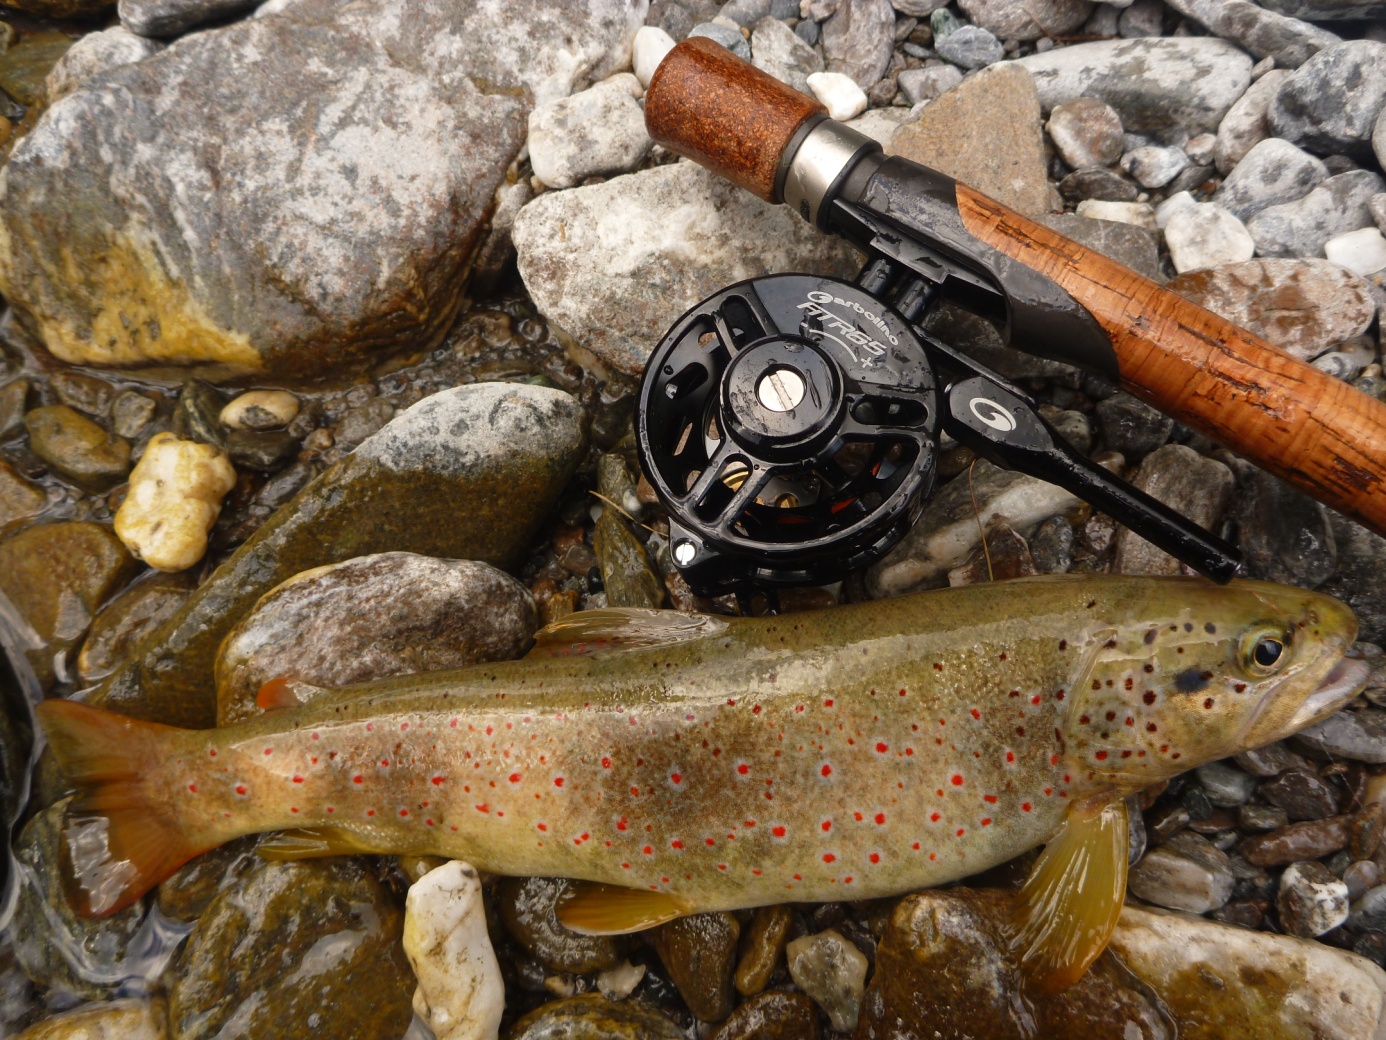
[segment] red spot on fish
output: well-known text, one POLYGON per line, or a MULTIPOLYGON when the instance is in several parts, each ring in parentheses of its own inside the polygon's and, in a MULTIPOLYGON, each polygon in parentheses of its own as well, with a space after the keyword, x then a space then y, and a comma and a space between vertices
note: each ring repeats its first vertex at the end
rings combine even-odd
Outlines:
POLYGON ((295 775, 291 778, 293 783, 300 784, 304 782, 303 776, 299 775, 295 775))
POLYGON ((409 813, 408 809, 401 809, 398 814, 402 817, 408 817, 409 813))
POLYGON ((1053 754, 1050 758, 1050 765, 1058 765, 1061 759, 1061 756, 1057 754, 1053 754))
POLYGON ((1013 751, 1007 751, 1005 758, 1008 763, 1013 763, 1015 760, 1015 756, 1013 751))
POLYGON ((825 832, 831 831, 832 824, 831 820, 824 820, 821 824, 821 829, 825 832))
POLYGON ((363 783, 364 779, 362 775, 358 774, 353 777, 353 782, 358 785, 363 783))
POLYGON ((1023 811, 1028 813, 1032 811, 1032 806, 1030 802, 1024 802, 1021 807, 1023 811))
POLYGON ((1108 752, 1104 750, 1097 752, 1095 756, 1098 761, 1105 761, 1108 756, 1108 752))
POLYGON ((476 810, 482 813, 489 813, 489 805, 486 803, 482 803, 474 806, 476 810))
POLYGON ((746 775, 749 771, 749 766, 744 763, 737 765, 737 772, 742 775, 746 775))
MULTIPOLYGON (((409 723, 406 721, 400 724, 401 731, 407 730, 409 727, 409 723)), ((488 735, 490 731, 490 727, 488 727, 488 735)))
POLYGON ((372 722, 368 722, 365 727, 368 733, 374 730, 374 725, 372 722))
POLYGON ((875 750, 879 753, 886 753, 889 749, 887 744, 883 742, 878 742, 875 746, 875 750))
POLYGON ((880 863, 880 857, 879 853, 872 852, 869 857, 869 861, 874 864, 880 863))
POLYGON ((885 813, 877 813, 874 818, 874 822, 878 825, 884 825, 886 818, 885 813))
POLYGON ((216 757, 218 752, 214 747, 208 750, 209 757, 216 757))
POLYGON ((1032 705, 1037 705, 1041 703, 1041 696, 1037 694, 1037 695, 1032 696, 1031 701, 1032 705))
POLYGON ((960 837, 964 836, 965 832, 965 828, 959 828, 956 832, 956 836, 960 837))
POLYGON ((607 769, 611 768, 612 764, 612 760, 608 757, 603 757, 601 761, 602 767, 607 769))
POLYGON ((990 817, 986 817, 981 820, 981 826, 988 826, 992 823, 992 819, 990 817))
POLYGON ((832 773, 832 768, 830 764, 824 764, 821 768, 820 772, 823 777, 829 777, 832 773))
POLYGON ((195 794, 197 793, 197 788, 195 783, 190 783, 186 786, 189 792, 195 794))
POLYGON ((290 812, 294 814, 297 814, 300 810, 296 807, 290 807, 290 812))
POLYGON ((715 840, 710 837, 704 839, 707 846, 715 846, 715 840))
POLYGON ((964 779, 962 775, 958 774, 954 774, 951 778, 951 782, 953 786, 962 786, 964 783, 964 779))
POLYGON ((684 846, 682 841, 678 839, 673 839, 670 844, 672 849, 678 850, 682 850, 684 846))
POLYGON ((554 786, 559 788, 563 787, 565 781, 563 777, 559 776, 554 778, 554 786))
POLYGON ((272 748, 264 748, 264 755, 268 756, 272 755, 272 748))
POLYGON ((943 670, 943 665, 939 662, 935 662, 933 665, 934 670, 941 671, 943 670))
MULTIPOLYGON (((431 783, 435 786, 441 786, 445 781, 446 777, 440 774, 431 777, 431 783)), ((514 774, 512 777, 512 781, 518 779, 518 774, 514 774)))
POLYGON ((619 831, 625 831, 628 826, 628 820, 624 817, 617 822, 616 826, 619 831))
POLYGON ((547 826, 544 822, 539 822, 536 826, 539 831, 543 832, 547 832, 547 826))
POLYGON ((682 777, 681 773, 674 773, 670 774, 671 781, 676 785, 681 783, 682 777))
POLYGON ((247 794, 247 790, 246 786, 242 784, 235 787, 235 793, 238 795, 243 796, 247 794))
POLYGON ((376 809, 368 809, 365 814, 369 817, 373 817, 376 813, 376 809))
POLYGON ((981 714, 980 710, 976 708, 972 708, 970 711, 971 716, 975 719, 981 719, 981 714))
POLYGON ((983 796, 984 801, 990 804, 995 804, 998 800, 997 796, 992 794, 988 794, 983 796))
POLYGON ((459 719, 453 718, 455 719, 450 720, 450 727, 454 729, 458 727, 459 723, 459 719))
POLYGON ((836 856, 832 853, 824 853, 822 857, 823 862, 829 864, 835 862, 836 856))
POLYGON ((930 817, 932 822, 938 822, 941 818, 941 814, 938 812, 933 812, 930 817))
POLYGON ((653 851, 652 847, 648 845, 645 845, 642 850, 645 855, 652 855, 653 851))
POLYGON ((829 708, 833 707, 834 703, 833 699, 824 699, 823 704, 824 708, 829 708))
POLYGON ((379 762, 381 767, 389 767, 389 759, 383 759, 379 762))
POLYGON ((786 828, 783 826, 776 826, 772 828, 772 833, 774 837, 784 837, 786 834, 786 828))
POLYGON ((1157 732, 1158 728, 1156 722, 1149 722, 1146 727, 1148 732, 1152 733, 1157 732))

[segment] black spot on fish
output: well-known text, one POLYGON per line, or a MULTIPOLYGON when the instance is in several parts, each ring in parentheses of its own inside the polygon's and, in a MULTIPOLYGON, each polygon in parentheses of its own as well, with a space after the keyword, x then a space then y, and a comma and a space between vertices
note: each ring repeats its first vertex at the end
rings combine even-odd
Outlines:
POLYGON ((1158 633, 1157 629, 1152 628, 1145 633, 1144 638, 1145 645, 1150 645, 1154 643, 1157 637, 1158 633))
POLYGON ((1184 628, 1186 632, 1192 632, 1193 628, 1192 623, 1185 623, 1184 628))
POLYGON ((1205 624, 1204 628, 1207 633, 1211 635, 1216 634, 1216 626, 1210 622, 1205 624))
POLYGON ((1191 667, 1178 672, 1174 677, 1174 686, 1178 692, 1187 694, 1199 692, 1209 685, 1210 673, 1201 671, 1196 667, 1191 667))

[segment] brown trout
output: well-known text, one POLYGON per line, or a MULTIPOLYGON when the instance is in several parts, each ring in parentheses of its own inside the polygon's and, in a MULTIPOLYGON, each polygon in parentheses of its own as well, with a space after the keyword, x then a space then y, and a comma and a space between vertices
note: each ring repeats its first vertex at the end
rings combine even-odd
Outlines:
POLYGON ((100 851, 72 864, 88 914, 105 914, 128 904, 193 856, 241 835, 295 827, 282 849, 438 854, 499 874, 563 876, 588 881, 562 909, 564 923, 593 932, 630 931, 689 913, 769 904, 888 896, 965 877, 1047 842, 1023 895, 1017 941, 1037 983, 1055 989, 1075 980, 1105 944, 1123 900, 1128 852, 1124 796, 1191 767, 1281 738, 1335 711, 1365 684, 1365 667, 1344 658, 1357 624, 1343 603, 1311 592, 1244 580, 1223 588, 1198 579, 1061 576, 964 587, 775 618, 738 619, 658 611, 600 611, 574 615, 544 631, 526 659, 366 683, 217 730, 188 731, 126 719, 69 701, 47 701, 39 710, 61 768, 80 791, 70 824, 99 836, 100 851))

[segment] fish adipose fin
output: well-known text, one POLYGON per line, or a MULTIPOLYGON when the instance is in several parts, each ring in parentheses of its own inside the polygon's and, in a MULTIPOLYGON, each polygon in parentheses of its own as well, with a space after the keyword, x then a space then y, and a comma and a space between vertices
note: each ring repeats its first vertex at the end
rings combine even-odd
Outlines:
POLYGON ((1080 805, 1071 806, 1061 830, 1046 846, 1018 896, 1012 950, 1017 952, 1026 981, 1038 994, 1055 994, 1074 984, 1106 946, 1122 909, 1126 888, 1129 842, 1126 802, 1119 800, 1098 808, 1080 805))
POLYGON ((719 635, 727 629, 727 622, 714 616, 668 610, 655 610, 636 608, 609 608, 573 613, 541 629, 535 636, 535 644, 527 657, 557 657, 588 656, 667 645, 719 635))
POLYGON ((276 861, 294 860, 356 854, 386 854, 390 851, 372 846, 360 837, 345 829, 327 827, 290 829, 271 836, 261 841, 256 848, 257 854, 264 859, 276 861))
POLYGON ((202 835, 174 815, 158 770, 169 754, 169 739, 184 731, 99 710, 77 702, 57 699, 43 702, 35 708, 62 772, 78 792, 68 810, 64 831, 64 873, 71 901, 79 913, 88 917, 104 917, 131 904, 189 860, 219 844, 221 839, 202 835))
POLYGON ((581 934, 596 935, 624 934, 648 929, 693 912, 692 907, 683 900, 671 894, 591 882, 575 881, 559 900, 556 911, 559 922, 567 929, 581 934))

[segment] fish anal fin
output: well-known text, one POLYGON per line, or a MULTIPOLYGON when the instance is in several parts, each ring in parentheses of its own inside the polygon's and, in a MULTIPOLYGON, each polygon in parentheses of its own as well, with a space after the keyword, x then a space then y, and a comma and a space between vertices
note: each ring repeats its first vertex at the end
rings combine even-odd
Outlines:
POLYGON ((635 608, 609 608, 571 613, 537 632, 534 645, 527 657, 555 657, 588 656, 668 645, 718 635, 727 629, 727 621, 716 616, 676 611, 635 608))
POLYGON ((556 910, 558 920, 567 929, 585 935, 608 935, 625 934, 645 930, 693 912, 693 908, 684 900, 672 894, 576 880, 559 900, 556 910))
POLYGON ((1120 798, 1103 805, 1072 805, 1058 834, 1046 846, 1017 897, 1012 948, 1017 953, 1025 982, 1036 995, 1054 995, 1075 983, 1107 945, 1123 906, 1127 876, 1129 842, 1126 804, 1120 798))
POLYGON ((281 861, 328 857, 341 855, 380 854, 388 851, 374 847, 354 833, 340 828, 323 827, 291 829, 264 838, 256 847, 256 853, 266 860, 281 861))

